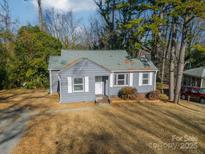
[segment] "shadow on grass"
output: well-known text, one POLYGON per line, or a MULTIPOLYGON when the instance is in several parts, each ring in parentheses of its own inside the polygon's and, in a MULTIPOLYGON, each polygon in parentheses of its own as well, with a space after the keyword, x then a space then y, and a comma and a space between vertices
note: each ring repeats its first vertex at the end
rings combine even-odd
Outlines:
POLYGON ((189 151, 181 149, 176 149, 178 150, 164 148, 160 150, 153 149, 153 147, 150 147, 150 143, 170 143, 172 140, 172 136, 175 135, 181 137, 188 135, 198 137, 204 144, 204 130, 201 126, 197 126, 190 121, 186 114, 182 118, 180 114, 180 110, 170 109, 164 109, 151 104, 137 103, 132 105, 128 104, 121 104, 121 105, 109 108, 98 108, 96 112, 100 114, 92 115, 100 122, 95 125, 91 127, 88 121, 83 121, 79 122, 79 119, 75 119, 75 126, 81 126, 90 129, 85 131, 82 129, 74 128, 74 135, 69 135, 70 130, 64 131, 58 130, 62 133, 60 138, 56 145, 57 147, 57 153, 75 153, 88 154, 103 153, 101 154, 117 153, 122 154, 127 153, 131 154, 142 153, 204 153, 205 148, 202 144, 198 144, 197 150, 189 151), (109 127, 104 127, 104 125, 109 127))
POLYGON ((32 100, 33 99, 41 98, 46 96, 47 95, 43 95, 39 97, 32 97, 32 91, 22 91, 24 92, 19 92, 15 93, 7 94, 9 96, 1 96, 0 103, 8 103, 8 106, 1 109, 0 110, 0 133, 1 131, 0 138, 0 148, 1 152, 5 153, 12 148, 12 145, 16 142, 17 142, 20 137, 30 129, 26 126, 27 122, 32 118, 30 117, 40 116, 38 112, 35 112, 39 109, 43 110, 45 108, 46 110, 46 106, 42 105, 38 106, 37 105, 29 104, 32 100), (3 149, 5 151, 2 151, 2 147, 3 149))
MULTIPOLYGON (((169 143, 173 134, 180 137, 186 134, 197 136, 204 144, 205 134, 203 124, 197 125, 198 123, 193 122, 191 118, 192 114, 198 114, 198 110, 185 108, 183 109, 187 111, 185 115, 182 108, 177 108, 177 109, 166 107, 160 107, 155 105, 143 103, 122 104, 117 106, 105 108, 100 108, 95 111, 91 118, 95 118, 96 123, 93 124, 88 118, 84 118, 84 112, 75 114, 74 119, 70 118, 69 119, 70 113, 66 117, 59 115, 59 121, 50 121, 53 115, 46 112, 48 106, 40 105, 40 106, 29 104, 32 99, 44 98, 48 95, 34 96, 25 95, 23 99, 17 101, 7 108, 0 111, 0 121, 8 121, 8 125, 13 126, 11 130, 15 130, 16 125, 13 125, 15 120, 21 119, 18 117, 39 109, 43 109, 42 112, 32 116, 37 119, 33 124, 28 127, 20 128, 12 135, 5 134, 4 140, 0 140, 0 144, 4 143, 14 138, 19 135, 28 131, 33 128, 42 128, 43 130, 47 129, 42 123, 46 121, 49 124, 52 122, 58 126, 54 128, 55 132, 52 143, 55 143, 56 147, 55 153, 70 153, 93 154, 97 153, 102 154, 116 153, 120 154, 153 153, 187 153, 187 151, 180 150, 176 151, 172 151, 168 149, 162 149, 165 151, 157 151, 149 146, 149 143, 169 143), (40 127, 34 127, 40 123, 42 124, 40 127), (63 126, 68 126, 69 128, 65 127, 65 131, 63 126), (190 115, 186 114, 190 111, 190 115), (39 122, 38 117, 41 117, 39 122), (109 128, 105 126, 111 126, 109 128)), ((41 141, 48 135, 47 131, 38 136, 40 141, 39 142, 43 144, 42 147, 47 146, 45 142, 41 141)), ((191 152, 189 153, 204 153, 205 149, 205 146, 199 143, 197 151, 191 152)), ((22 123, 26 123, 28 119, 24 117, 22 123)), ((197 117, 196 120, 204 120, 197 117)), ((90 111, 86 111, 85 113, 92 112, 90 111)), ((37 135, 35 134, 30 133, 30 135, 37 135)), ((52 128, 48 125, 48 128, 52 128)), ((13 98, 11 97, 7 99, 13 98)))
MULTIPOLYGON (((71 140, 69 144, 67 144, 64 142, 59 142, 59 144, 57 146, 57 152, 58 154, 67 153, 72 153, 91 154, 109 154, 114 152, 112 151, 114 151, 120 154, 120 153, 125 154, 125 153, 129 153, 124 147, 124 146, 119 143, 113 136, 113 135, 107 132, 102 130, 100 133, 92 132, 90 132, 86 134, 78 134, 78 136, 82 135, 82 144, 80 145, 75 145, 78 144, 78 139, 76 138, 70 138, 70 140, 71 140), (112 145, 115 144, 115 146, 112 145)), ((68 136, 63 136, 66 137, 70 137, 68 136)))
MULTIPOLYGON (((196 137, 203 142, 204 142, 205 136, 205 131, 204 127, 197 125, 197 123, 194 123, 190 121, 189 117, 184 117, 179 113, 174 111, 170 109, 170 111, 165 110, 161 111, 160 108, 153 107, 151 104, 144 104, 138 103, 140 104, 134 104, 133 106, 125 105, 119 105, 118 108, 122 114, 119 114, 115 115, 111 113, 104 112, 105 115, 108 115, 109 119, 110 120, 120 129, 124 130, 124 132, 128 134, 134 138, 137 138, 136 134, 131 134, 127 133, 130 132, 132 128, 133 129, 137 131, 140 131, 145 133, 145 135, 149 138, 150 136, 149 142, 154 141, 152 137, 154 137, 160 142, 169 143, 173 135, 175 135, 181 137, 185 135, 193 136, 196 137), (145 123, 148 121, 153 124, 150 125, 150 126, 145 123), (159 131, 162 130, 164 131, 159 131)), ((205 148, 202 144, 198 144, 198 147, 197 152, 201 153, 205 153, 205 148)), ((186 150, 178 149, 178 152, 183 152, 181 153, 187 152, 186 150)), ((145 145, 148 143, 146 142, 143 144, 145 145)), ((197 151, 193 151, 194 154, 197 151)), ((146 147, 142 148, 145 149, 146 147)), ((138 146, 137 144, 136 147, 138 146)))
MULTIPOLYGON (((109 154, 116 153, 121 154, 132 153, 134 154, 136 152, 132 152, 126 147, 131 146, 124 142, 122 144, 122 140, 117 137, 109 131, 101 127, 96 125, 95 128, 92 129, 87 122, 84 123, 80 122, 83 126, 87 125, 88 128, 89 126, 89 130, 84 131, 84 130, 76 128, 73 133, 73 135, 69 135, 69 131, 65 131, 60 133, 61 134, 59 140, 56 144, 57 144, 56 153, 60 154, 65 153, 70 153, 89 154, 109 154)), ((78 125, 78 122, 76 122, 76 125, 78 125)))

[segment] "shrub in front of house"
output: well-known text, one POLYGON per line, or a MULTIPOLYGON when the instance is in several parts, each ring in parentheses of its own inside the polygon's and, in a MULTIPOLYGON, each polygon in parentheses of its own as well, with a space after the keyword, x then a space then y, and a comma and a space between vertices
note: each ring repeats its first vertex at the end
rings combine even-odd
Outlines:
POLYGON ((118 93, 118 96, 123 99, 129 99, 133 100, 137 98, 137 89, 132 87, 123 87, 123 89, 122 87, 118 93))
POLYGON ((160 92, 158 91, 152 91, 153 92, 149 92, 147 95, 147 98, 150 100, 156 100, 160 98, 160 92))
POLYGON ((169 97, 165 94, 160 94, 159 98, 160 96, 160 100, 164 101, 168 101, 169 97))
POLYGON ((157 89, 161 91, 162 92, 165 88, 165 84, 161 83, 158 82, 157 85, 157 89))

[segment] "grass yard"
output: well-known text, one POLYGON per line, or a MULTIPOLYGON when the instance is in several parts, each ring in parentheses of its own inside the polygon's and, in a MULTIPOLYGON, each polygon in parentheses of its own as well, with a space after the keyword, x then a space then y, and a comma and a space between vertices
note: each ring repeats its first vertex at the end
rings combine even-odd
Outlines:
POLYGON ((37 112, 27 123, 27 127, 19 142, 13 150, 12 154, 34 154, 47 153, 51 154, 55 153, 78 154, 119 154, 154 153, 164 153, 168 154, 175 153, 205 153, 205 105, 193 103, 182 102, 178 105, 167 103, 144 103, 134 102, 106 104, 95 105, 94 103, 62 104, 58 104, 58 96, 49 96, 45 90, 29 90, 17 89, 19 90, 0 91, 0 116, 6 118, 18 118, 18 114, 25 112, 37 112), (5 114, 9 114, 17 112, 11 116, 5 116, 5 114))

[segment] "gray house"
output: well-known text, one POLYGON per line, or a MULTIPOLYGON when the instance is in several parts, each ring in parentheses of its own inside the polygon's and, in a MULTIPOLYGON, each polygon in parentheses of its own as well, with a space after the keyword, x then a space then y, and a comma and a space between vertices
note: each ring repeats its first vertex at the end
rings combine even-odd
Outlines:
POLYGON ((183 84, 185 86, 194 86, 202 88, 205 88, 205 67, 197 67, 199 68, 195 68, 184 71, 183 84))
POLYGON ((62 50, 61 56, 50 56, 49 61, 49 67, 48 67, 50 79, 50 93, 52 94, 58 92, 60 97, 60 103, 71 102, 83 102, 94 101, 100 96, 105 96, 109 97, 117 95, 119 91, 122 87, 127 86, 135 87, 139 93, 147 93, 156 89, 156 79, 157 69, 152 62, 143 56, 138 59, 129 59, 126 51, 120 50, 94 50, 90 51, 80 50, 62 50))

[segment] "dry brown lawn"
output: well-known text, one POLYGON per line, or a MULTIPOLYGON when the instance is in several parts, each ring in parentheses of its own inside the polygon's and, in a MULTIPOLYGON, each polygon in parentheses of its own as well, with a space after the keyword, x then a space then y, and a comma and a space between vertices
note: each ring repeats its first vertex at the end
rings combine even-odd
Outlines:
POLYGON ((107 104, 96 105, 93 103, 59 104, 57 96, 49 96, 45 90, 29 90, 17 89, 19 90, 0 91, 0 110, 3 111, 13 108, 21 108, 23 113, 25 111, 38 111, 39 113, 32 117, 28 124, 24 135, 13 151, 13 154, 36 154, 47 153, 51 154, 55 153, 82 154, 120 154, 153 153, 205 153, 205 106, 195 103, 182 102, 178 105, 170 103, 144 103, 134 102, 107 104), (193 142, 196 138, 197 142, 193 142))

